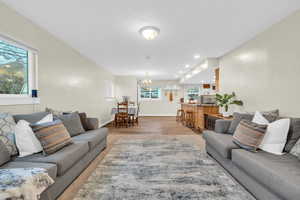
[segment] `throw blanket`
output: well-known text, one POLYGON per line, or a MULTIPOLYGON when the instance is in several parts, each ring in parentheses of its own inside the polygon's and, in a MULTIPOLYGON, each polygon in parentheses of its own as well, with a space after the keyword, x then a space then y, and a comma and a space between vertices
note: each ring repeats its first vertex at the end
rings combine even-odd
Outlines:
POLYGON ((38 200, 41 193, 46 189, 52 184, 54 183, 53 179, 49 176, 46 170, 41 168, 16 168, 12 169, 0 169, 0 200, 10 199, 23 200, 38 200))

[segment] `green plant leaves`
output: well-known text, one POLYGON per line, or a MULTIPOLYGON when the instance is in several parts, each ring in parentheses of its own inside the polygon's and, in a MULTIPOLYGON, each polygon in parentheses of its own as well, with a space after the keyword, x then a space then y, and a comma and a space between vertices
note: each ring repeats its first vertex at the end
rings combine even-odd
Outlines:
POLYGON ((235 99, 236 95, 233 91, 231 94, 228 94, 226 93, 222 95, 220 94, 216 94, 216 99, 217 105, 222 106, 220 107, 225 107, 225 111, 227 112, 229 108, 229 105, 233 105, 234 103, 234 105, 243 106, 243 101, 239 100, 237 100, 235 99))

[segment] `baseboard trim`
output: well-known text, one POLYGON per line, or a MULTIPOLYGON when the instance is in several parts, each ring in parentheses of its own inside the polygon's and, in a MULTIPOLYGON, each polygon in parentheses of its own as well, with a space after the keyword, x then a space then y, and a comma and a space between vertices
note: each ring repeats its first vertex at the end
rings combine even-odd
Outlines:
POLYGON ((174 117, 177 115, 175 114, 140 114, 140 116, 144 116, 147 117, 145 116, 156 117, 174 117))
POLYGON ((100 123, 100 127, 103 127, 110 123, 114 121, 114 119, 110 119, 112 120, 109 120, 101 124, 100 123))

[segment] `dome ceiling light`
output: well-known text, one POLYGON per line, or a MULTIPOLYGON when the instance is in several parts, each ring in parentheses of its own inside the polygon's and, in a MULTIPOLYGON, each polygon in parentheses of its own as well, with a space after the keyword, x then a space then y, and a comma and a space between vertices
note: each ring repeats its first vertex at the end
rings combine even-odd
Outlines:
POLYGON ((160 31, 160 29, 156 27, 152 26, 144 26, 146 27, 142 27, 139 31, 140 34, 147 40, 153 40, 159 35, 160 31))

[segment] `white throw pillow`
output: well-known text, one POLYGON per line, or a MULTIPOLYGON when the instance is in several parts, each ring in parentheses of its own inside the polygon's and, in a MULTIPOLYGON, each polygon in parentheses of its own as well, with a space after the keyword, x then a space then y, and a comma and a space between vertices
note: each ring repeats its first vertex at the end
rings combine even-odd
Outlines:
POLYGON ((36 124, 40 124, 44 123, 53 122, 53 114, 49 114, 46 116, 36 123, 36 124))
POLYGON ((257 112, 256 112, 254 117, 252 121, 256 123, 261 124, 268 125, 268 127, 264 137, 259 147, 261 149, 267 152, 272 153, 278 155, 282 155, 283 150, 286 143, 289 129, 290 125, 290 119, 282 119, 269 123, 267 119, 265 119, 261 113, 257 112))
MULTIPOLYGON (((15 128, 15 134, 16 144, 19 151, 19 157, 22 157, 34 154, 35 153, 41 152, 43 149, 40 142, 35 135, 31 127, 30 128, 30 123, 24 120, 19 120, 15 128)), ((38 120, 37 124, 45 123, 54 121, 53 120, 53 115, 49 114, 39 121, 38 120)))
POLYGON ((269 123, 269 122, 260 112, 256 111, 254 116, 252 120, 252 122, 262 125, 268 125, 269 123))

